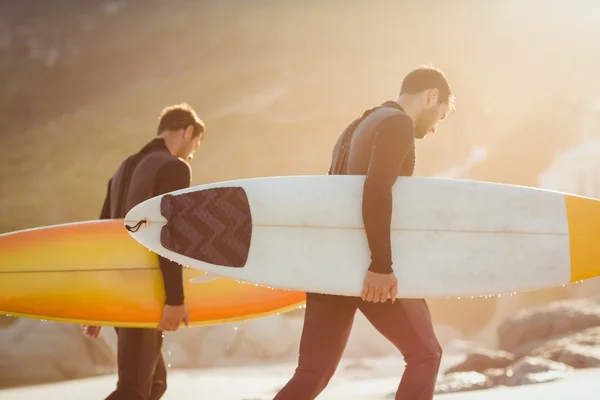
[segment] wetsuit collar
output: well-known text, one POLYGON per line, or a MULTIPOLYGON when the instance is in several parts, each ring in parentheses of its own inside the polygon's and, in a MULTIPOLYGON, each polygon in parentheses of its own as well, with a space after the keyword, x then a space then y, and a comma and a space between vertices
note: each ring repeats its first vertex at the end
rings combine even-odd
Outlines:
POLYGON ((397 109, 405 113, 407 112, 395 101, 390 100, 385 102, 381 105, 384 107, 392 107, 397 109))

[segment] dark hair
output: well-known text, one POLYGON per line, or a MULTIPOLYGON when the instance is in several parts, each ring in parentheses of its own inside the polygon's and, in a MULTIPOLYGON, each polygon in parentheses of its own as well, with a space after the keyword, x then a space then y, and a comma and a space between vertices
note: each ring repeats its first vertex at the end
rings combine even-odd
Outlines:
POLYGON ((181 104, 169 106, 163 109, 159 118, 159 124, 157 130, 158 135, 167 130, 173 131, 183 129, 185 129, 191 125, 194 129, 193 134, 193 138, 201 135, 201 139, 204 135, 205 127, 203 121, 199 119, 196 113, 191 106, 186 103, 181 103, 181 104))
POLYGON ((414 94, 419 93, 428 89, 438 89, 439 93, 439 103, 444 103, 449 104, 453 109, 454 105, 454 97, 450 87, 442 71, 432 66, 422 66, 410 72, 403 80, 400 92, 400 96, 405 93, 410 94, 414 94))

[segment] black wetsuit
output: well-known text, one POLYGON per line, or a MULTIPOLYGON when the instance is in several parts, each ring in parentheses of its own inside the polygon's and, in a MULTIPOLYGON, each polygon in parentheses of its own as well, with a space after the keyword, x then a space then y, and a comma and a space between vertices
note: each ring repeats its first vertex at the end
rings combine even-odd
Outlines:
MULTIPOLYGON (((104 219, 124 217, 128 211, 136 205, 154 196, 189 187, 191 182, 191 169, 186 162, 170 154, 163 139, 156 138, 143 147, 139 152, 127 158, 121 165, 109 181, 106 196, 100 218, 104 219)), ((125 328, 116 328, 118 339, 118 382, 116 390, 106 398, 112 400, 158 400, 166 391, 166 368, 162 354, 162 332, 155 329, 125 328)), ((182 266, 157 255, 163 278, 166 296, 165 305, 181 305, 184 301, 182 274, 182 266)))
MULTIPOLYGON (((325 388, 336 370, 348 340, 356 310, 360 310, 376 329, 395 345, 402 352, 407 365, 396 395, 396 400, 432 400, 442 352, 434 332, 428 307, 424 299, 400 299, 393 302, 377 303, 367 302, 357 297, 349 297, 307 293, 307 298, 298 365, 294 376, 276 396, 274 400, 312 400, 325 388)), ((398 104, 390 101, 368 110, 345 130, 334 148, 330 174, 366 175, 363 198, 363 218, 371 255, 369 270, 379 273, 392 273, 392 260, 390 238, 390 227, 392 211, 392 187, 398 176, 412 176, 415 163, 415 154, 413 121, 406 115, 398 104), (360 124, 367 116, 381 107, 391 107, 392 114, 373 126, 365 127, 366 123, 360 124)))

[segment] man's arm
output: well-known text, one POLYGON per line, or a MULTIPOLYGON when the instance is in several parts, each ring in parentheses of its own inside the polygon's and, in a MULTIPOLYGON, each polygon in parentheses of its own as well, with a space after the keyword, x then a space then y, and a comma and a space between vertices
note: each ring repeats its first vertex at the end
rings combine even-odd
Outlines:
MULTIPOLYGON (((157 180, 155 185, 156 195, 163 194, 190 187, 191 181, 191 171, 189 166, 183 160, 173 160, 164 165, 159 171, 157 175, 157 180)), ((166 296, 165 305, 178 306, 184 304, 184 297, 182 271, 183 267, 177 263, 169 260, 159 255, 159 263, 163 278, 166 296)))
POLYGON ((108 182, 106 194, 103 205, 100 215, 99 219, 110 219, 111 215, 111 206, 110 201, 111 195, 111 191, 112 177, 108 182))
POLYGON ((392 213, 392 188, 398 176, 399 171, 408 153, 414 145, 414 130, 412 121, 408 116, 402 115, 388 118, 380 126, 374 138, 370 161, 364 185, 362 214, 368 242, 371 252, 371 263, 368 271, 379 273, 392 273, 391 233, 390 229, 392 213))

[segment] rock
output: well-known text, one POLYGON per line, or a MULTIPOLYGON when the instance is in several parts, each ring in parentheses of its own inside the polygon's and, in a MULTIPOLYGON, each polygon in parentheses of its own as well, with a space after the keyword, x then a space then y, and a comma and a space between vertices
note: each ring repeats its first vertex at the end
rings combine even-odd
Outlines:
POLYGON ((478 372, 457 372, 445 375, 439 379, 436 384, 435 394, 439 394, 461 392, 476 390, 487 389, 493 387, 494 383, 490 378, 483 374, 478 372))
POLYGON ((528 357, 518 358, 514 355, 503 350, 475 349, 469 352, 465 361, 446 370, 444 377, 438 384, 439 388, 437 393, 446 393, 489 388, 496 386, 514 386, 546 382, 563 378, 566 372, 574 368, 557 360, 552 360, 540 357, 528 357))
POLYGON ((600 326, 600 306, 596 301, 589 299, 579 299, 561 301, 545 306, 522 311, 502 322, 498 328, 498 342, 501 349, 515 353, 526 353, 527 346, 536 346, 549 339, 583 330, 591 327, 600 326))
POLYGON ((563 363, 575 368, 585 368, 600 367, 600 327, 591 328, 566 336, 548 341, 536 347, 530 351, 529 355, 544 357, 559 362, 563 363))
POLYGON ((595 368, 600 367, 600 348, 590 346, 586 346, 574 344, 569 344, 553 355, 552 359, 578 369, 589 368, 595 368))
POLYGON ((505 385, 507 377, 507 375, 506 377, 507 372, 505 368, 495 368, 493 369, 489 369, 484 371, 483 374, 488 377, 491 381, 494 387, 495 386, 505 385))
POLYGON ((566 372, 573 368, 558 362, 541 358, 531 357, 525 357, 513 363, 509 366, 505 368, 494 368, 486 370, 482 374, 486 376, 493 386, 515 386, 538 383, 547 382, 563 378, 566 372))
POLYGON ((78 325, 44 322, 36 320, 21 318, 10 325, 0 329, 0 387, 39 384, 109 374, 116 372, 116 358, 110 347, 102 338, 92 339, 85 337, 78 325))
POLYGON ((510 375, 523 374, 535 373, 544 372, 551 370, 566 371, 574 369, 559 362, 554 361, 546 359, 539 357, 525 357, 512 364, 507 368, 506 367, 507 371, 512 371, 510 375))
POLYGON ((467 357, 472 363, 466 362, 450 369, 437 383, 436 394, 485 389, 497 386, 515 386, 553 381, 564 377, 566 372, 573 369, 562 363, 538 357, 527 357, 514 361, 514 356, 509 353, 490 350, 477 350, 467 357), (496 367, 485 368, 485 366, 496 364, 496 367), (459 371, 467 368, 470 372, 459 371))
POLYGON ((513 354, 500 350, 477 349, 471 351, 463 362, 450 368, 444 372, 446 374, 450 374, 458 372, 467 372, 471 371, 478 372, 483 372, 490 369, 501 369, 506 367, 515 361, 515 357, 513 354))
POLYGON ((571 344, 564 347, 556 353, 552 355, 552 359, 579 369, 584 368, 595 368, 600 367, 600 347, 584 346, 576 344, 571 344))
POLYGON ((510 366, 505 371, 505 379, 501 384, 508 386, 515 386, 538 383, 553 381, 564 377, 566 372, 573 369, 565 364, 538 357, 526 357, 519 360, 510 366))

